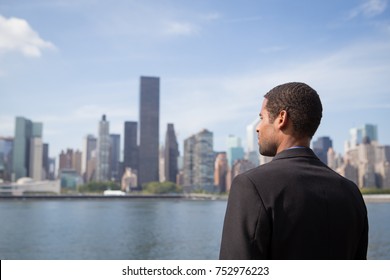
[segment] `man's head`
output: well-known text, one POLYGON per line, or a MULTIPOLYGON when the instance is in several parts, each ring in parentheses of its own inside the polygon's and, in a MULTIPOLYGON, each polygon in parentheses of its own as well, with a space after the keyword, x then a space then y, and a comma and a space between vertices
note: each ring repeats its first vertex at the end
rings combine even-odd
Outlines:
POLYGON ((269 156, 274 156, 278 150, 278 146, 283 139, 278 138, 277 131, 285 131, 284 135, 288 134, 288 137, 295 140, 310 140, 316 131, 320 123, 322 116, 322 105, 319 97, 316 91, 306 84, 294 82, 280 85, 270 90, 266 95, 260 115, 262 120, 257 129, 259 136, 260 153, 269 156))

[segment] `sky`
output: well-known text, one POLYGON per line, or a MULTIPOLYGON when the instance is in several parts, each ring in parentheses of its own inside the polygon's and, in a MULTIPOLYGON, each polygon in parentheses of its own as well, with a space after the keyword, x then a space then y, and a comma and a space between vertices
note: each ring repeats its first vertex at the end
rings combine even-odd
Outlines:
POLYGON ((50 156, 54 157, 67 148, 82 150, 83 138, 88 134, 98 135, 98 124, 105 113, 110 124, 110 132, 123 135, 124 121, 139 121, 139 76, 160 76, 160 143, 164 142, 167 123, 174 123, 181 151, 184 139, 206 128, 214 133, 214 151, 226 150, 227 135, 239 136, 246 148, 246 126, 258 118, 264 94, 277 85, 294 81, 307 83, 319 93, 324 107, 322 122, 313 140, 323 136, 331 137, 336 152, 344 153, 344 143, 349 137, 350 128, 371 124, 377 125, 380 144, 390 145, 390 6, 389 0, 332 0, 324 1, 302 0, 242 0, 238 1, 202 0, 197 1, 183 0, 112 0, 0 0, 0 136, 14 136, 15 116, 21 116, 43 124, 43 141, 50 144, 50 156))

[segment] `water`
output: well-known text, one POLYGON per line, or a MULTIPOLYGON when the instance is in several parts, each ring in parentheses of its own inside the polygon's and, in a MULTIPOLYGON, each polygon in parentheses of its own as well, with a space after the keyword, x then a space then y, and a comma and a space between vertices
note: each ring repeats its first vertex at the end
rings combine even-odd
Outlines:
POLYGON ((367 203, 368 216, 369 222, 369 236, 368 259, 379 259, 390 260, 390 203, 367 203))
MULTIPOLYGON (((166 199, 153 199, 147 200, 141 199, 113 200, 34 200, 0 201, 0 259, 168 259, 184 260, 191 259, 218 259, 223 219, 226 207, 226 201, 199 201, 166 199)), ((366 205, 369 211, 370 229, 370 241, 368 259, 390 259, 390 226, 388 219, 390 211, 390 203, 371 203, 366 205)))

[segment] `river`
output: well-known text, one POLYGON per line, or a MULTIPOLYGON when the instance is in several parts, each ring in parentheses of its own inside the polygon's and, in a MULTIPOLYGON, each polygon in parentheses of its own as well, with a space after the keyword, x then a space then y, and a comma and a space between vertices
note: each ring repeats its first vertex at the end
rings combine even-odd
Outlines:
MULTIPOLYGON (((62 200, 0 200, 0 259, 39 259, 50 260, 59 259, 63 260, 86 259, 94 260, 101 259, 113 260, 120 259, 156 259, 160 260, 167 259, 179 260, 198 259, 218 259, 221 234, 226 205, 226 200, 147 199, 127 199, 123 200, 113 199, 64 199, 62 200)), ((390 203, 367 203, 370 227, 368 259, 390 259, 390 203)))

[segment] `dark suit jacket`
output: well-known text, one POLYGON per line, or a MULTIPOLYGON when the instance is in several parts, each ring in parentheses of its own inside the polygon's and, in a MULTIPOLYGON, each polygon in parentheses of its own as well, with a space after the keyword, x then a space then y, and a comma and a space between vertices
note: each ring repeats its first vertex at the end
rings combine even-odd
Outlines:
POLYGON ((368 224, 366 207, 358 187, 323 164, 309 148, 297 148, 283 151, 276 155, 272 161, 239 175, 233 180, 227 207, 223 230, 220 254, 220 259, 366 259, 368 240, 368 224))

